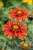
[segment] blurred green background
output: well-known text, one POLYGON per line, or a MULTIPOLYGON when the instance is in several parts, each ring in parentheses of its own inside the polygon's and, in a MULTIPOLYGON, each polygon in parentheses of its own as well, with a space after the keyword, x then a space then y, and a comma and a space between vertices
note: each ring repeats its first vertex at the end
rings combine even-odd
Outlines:
MULTIPOLYGON (((22 3, 22 0, 0 0, 3 4, 3 6, 0 10, 0 50, 24 50, 21 48, 21 44, 19 44, 23 41, 26 41, 30 43, 31 43, 31 48, 28 50, 33 50, 33 16, 31 15, 31 11, 33 11, 33 5, 30 5, 26 3, 22 3), (19 9, 20 7, 21 9, 24 8, 28 11, 28 13, 30 16, 28 20, 24 21, 22 21, 23 23, 27 25, 28 32, 28 36, 26 36, 24 40, 21 40, 16 37, 14 40, 12 37, 12 40, 9 36, 8 38, 4 35, 2 30, 3 28, 2 24, 3 26, 5 24, 9 21, 7 20, 10 20, 8 16, 9 16, 10 10, 16 8, 17 5, 19 9)), ((13 18, 13 20, 14 20, 14 19, 13 18)))

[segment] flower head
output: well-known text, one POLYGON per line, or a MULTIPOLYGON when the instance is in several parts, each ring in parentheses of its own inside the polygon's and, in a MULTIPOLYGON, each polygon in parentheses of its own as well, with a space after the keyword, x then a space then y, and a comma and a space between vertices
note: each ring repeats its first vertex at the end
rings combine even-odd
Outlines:
POLYGON ((3 4, 0 0, 0 10, 3 6, 3 4))
POLYGON ((32 5, 33 3, 33 1, 31 0, 24 0, 21 2, 25 3, 29 3, 27 4, 32 5))
POLYGON ((31 13, 32 17, 33 15, 33 10, 31 13))
POLYGON ((27 34, 27 29, 25 23, 24 25, 21 23, 17 23, 15 22, 14 24, 13 20, 9 21, 7 24, 3 25, 4 29, 3 27, 3 33, 4 33, 6 37, 10 37, 8 36, 15 38, 15 35, 20 39, 26 38, 25 37, 27 34))
POLYGON ((27 42, 22 41, 24 42, 21 42, 21 47, 25 49, 29 49, 31 46, 31 44, 26 41, 27 42))
POLYGON ((27 11, 23 8, 24 9, 18 9, 18 7, 14 8, 16 9, 10 11, 10 13, 9 17, 12 18, 14 17, 17 21, 19 21, 23 19, 24 20, 28 19, 29 16, 27 11))

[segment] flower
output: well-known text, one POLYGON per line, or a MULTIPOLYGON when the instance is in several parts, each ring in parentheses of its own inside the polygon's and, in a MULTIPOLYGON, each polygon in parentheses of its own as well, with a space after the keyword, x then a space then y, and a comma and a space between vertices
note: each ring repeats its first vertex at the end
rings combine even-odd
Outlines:
POLYGON ((24 42, 25 41, 21 42, 21 47, 25 49, 29 49, 31 46, 31 44, 26 41, 24 42))
POLYGON ((33 16, 33 11, 31 11, 31 15, 33 16))
POLYGON ((33 1, 31 0, 24 0, 21 2, 25 3, 29 3, 27 4, 32 5, 33 3, 33 1))
POLYGON ((23 19, 23 20, 27 20, 29 16, 27 11, 24 9, 26 8, 20 9, 19 10, 17 6, 15 9, 10 11, 10 13, 9 17, 12 18, 14 17, 17 21, 19 21, 23 19))
POLYGON ((3 4, 0 0, 0 10, 3 6, 3 4))
POLYGON ((9 21, 7 24, 3 25, 4 29, 3 27, 3 32, 7 38, 8 37, 10 36, 12 39, 12 36, 15 40, 15 35, 20 39, 24 40, 22 39, 25 38, 26 34, 27 36, 27 31, 26 24, 23 25, 22 23, 17 23, 15 22, 14 24, 13 20, 9 21))

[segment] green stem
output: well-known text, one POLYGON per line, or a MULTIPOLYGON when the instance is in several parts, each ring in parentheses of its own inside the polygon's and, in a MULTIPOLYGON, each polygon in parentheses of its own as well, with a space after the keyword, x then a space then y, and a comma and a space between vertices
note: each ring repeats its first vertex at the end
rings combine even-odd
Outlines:
POLYGON ((20 5, 22 2, 21 0, 21 2, 14 6, 12 6, 8 8, 7 8, 6 12, 9 8, 10 9, 20 5))

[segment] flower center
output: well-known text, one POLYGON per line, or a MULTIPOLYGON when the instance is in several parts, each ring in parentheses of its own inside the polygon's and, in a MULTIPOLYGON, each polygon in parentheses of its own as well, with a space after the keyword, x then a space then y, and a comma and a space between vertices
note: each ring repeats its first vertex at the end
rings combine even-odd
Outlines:
POLYGON ((19 17, 20 16, 22 15, 22 11, 18 11, 17 13, 19 17))
POLYGON ((20 28, 16 25, 13 25, 14 30, 15 29, 17 29, 20 28))
POLYGON ((19 11, 18 10, 18 14, 21 14, 23 12, 19 11))
POLYGON ((10 29, 15 32, 21 31, 20 30, 20 26, 16 25, 12 25, 10 29))
POLYGON ((24 43, 24 47, 28 47, 28 44, 24 43))

